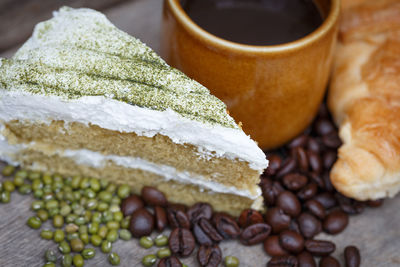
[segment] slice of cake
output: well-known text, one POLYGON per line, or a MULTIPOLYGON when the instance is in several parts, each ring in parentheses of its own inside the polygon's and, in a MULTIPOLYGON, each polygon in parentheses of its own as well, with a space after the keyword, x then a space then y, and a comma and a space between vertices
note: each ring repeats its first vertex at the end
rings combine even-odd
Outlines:
POLYGON ((139 193, 144 185, 154 186, 164 192, 170 201, 190 205, 198 201, 209 202, 218 211, 226 211, 236 215, 243 208, 262 209, 262 198, 258 184, 260 175, 268 165, 264 154, 227 113, 225 105, 204 87, 168 65, 148 47, 138 40, 119 30, 107 20, 103 14, 89 9, 61 8, 51 19, 36 26, 32 36, 20 49, 13 58, 0 60, 0 158, 12 164, 17 164, 30 169, 59 173, 63 175, 106 178, 115 182, 131 184, 134 193, 139 193))

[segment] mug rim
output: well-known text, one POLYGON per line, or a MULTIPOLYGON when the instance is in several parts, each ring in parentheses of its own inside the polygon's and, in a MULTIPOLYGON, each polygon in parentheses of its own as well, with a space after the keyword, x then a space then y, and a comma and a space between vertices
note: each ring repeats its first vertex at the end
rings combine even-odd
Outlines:
POLYGON ((340 0, 330 0, 330 11, 328 15, 321 25, 315 30, 309 34, 297 40, 277 45, 255 45, 243 44, 231 41, 221 38, 206 31, 194 22, 183 9, 180 3, 180 0, 166 0, 166 1, 175 17, 184 28, 198 37, 207 42, 210 42, 222 49, 231 49, 240 52, 265 53, 274 52, 279 52, 294 51, 320 40, 325 35, 335 26, 338 20, 340 12, 340 0))

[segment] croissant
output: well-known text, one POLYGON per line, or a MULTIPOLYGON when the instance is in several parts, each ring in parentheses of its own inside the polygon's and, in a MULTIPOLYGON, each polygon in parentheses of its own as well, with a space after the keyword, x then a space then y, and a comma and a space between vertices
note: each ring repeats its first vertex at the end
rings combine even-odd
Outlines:
POLYGON ((339 129, 339 135, 343 143, 338 152, 338 158, 331 171, 330 175, 333 185, 344 195, 360 200, 375 199, 394 196, 400 189, 400 0, 355 0, 353 1, 343 1, 343 10, 339 32, 339 39, 333 73, 328 96, 328 106, 339 129))

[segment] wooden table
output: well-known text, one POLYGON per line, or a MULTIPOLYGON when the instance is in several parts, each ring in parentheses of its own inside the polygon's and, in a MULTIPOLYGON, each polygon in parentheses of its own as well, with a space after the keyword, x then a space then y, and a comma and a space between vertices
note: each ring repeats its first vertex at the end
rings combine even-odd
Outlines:
MULTIPOLYGON (((400 196, 393 199, 387 200, 382 207, 375 209, 367 209, 363 214, 351 217, 349 227, 342 233, 336 236, 328 236, 321 234, 318 238, 333 240, 337 245, 337 249, 333 255, 343 262, 343 248, 350 244, 356 244, 360 249, 362 256, 362 266, 381 267, 389 267, 400 266, 400 196)), ((30 204, 33 198, 29 196, 22 196, 13 192, 11 204, 0 204, 0 267, 33 267, 40 266, 44 263, 43 256, 45 250, 51 248, 56 250, 56 246, 52 241, 42 240, 39 236, 40 231, 31 229, 25 225, 26 220, 34 214, 30 209, 30 204)), ((137 0, 118 5, 104 11, 111 21, 123 30, 139 38, 157 51, 159 51, 159 39, 160 21, 162 0, 137 0)), ((222 255, 236 255, 241 261, 241 266, 265 266, 268 259, 261 245, 246 247, 235 241, 221 242, 222 255)), ((140 261, 143 256, 156 251, 156 248, 146 250, 138 246, 138 240, 134 239, 130 241, 117 241, 114 245, 114 251, 121 255, 121 266, 141 266, 140 261)), ((87 262, 86 266, 108 266, 106 256, 98 251, 95 258, 87 262)), ((182 261, 191 267, 198 266, 195 257, 197 250, 191 257, 182 261)), ((15 50, 11 49, 0 56, 12 56, 15 50)), ((45 224, 42 229, 50 225, 45 224)))

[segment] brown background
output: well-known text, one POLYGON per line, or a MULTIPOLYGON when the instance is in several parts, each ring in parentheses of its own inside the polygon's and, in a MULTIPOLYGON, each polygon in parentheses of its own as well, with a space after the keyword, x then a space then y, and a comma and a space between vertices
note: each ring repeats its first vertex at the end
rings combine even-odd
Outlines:
MULTIPOLYGON (((72 1, 50 0, 0 0, 0 56, 7 57, 12 56, 17 46, 21 44, 31 33, 33 27, 37 22, 51 17, 51 11, 57 9, 60 5, 79 6, 89 6, 103 11, 113 23, 123 30, 137 37, 154 49, 159 52, 159 37, 162 0, 136 0, 132 1, 116 0, 76 0, 72 1)), ((350 244, 356 244, 360 249, 362 256, 362 266, 373 266, 386 267, 400 266, 400 195, 396 198, 386 201, 383 207, 376 209, 368 209, 363 214, 351 217, 349 227, 342 233, 336 236, 326 236, 322 234, 317 238, 325 238, 333 240, 337 245, 337 249, 333 255, 343 261, 343 248, 350 244)), ((49 248, 57 249, 52 241, 42 240, 39 236, 40 231, 28 228, 25 223, 28 218, 33 215, 29 208, 33 198, 13 193, 11 204, 0 204, 0 267, 23 266, 35 267, 44 265, 43 255, 45 250, 49 248)), ((235 255, 241 260, 241 266, 266 266, 268 258, 263 251, 261 245, 250 247, 245 247, 234 241, 220 243, 224 255, 235 255)), ((113 250, 121 255, 121 266, 141 266, 140 262, 142 257, 147 254, 156 252, 156 248, 146 250, 138 246, 138 240, 134 239, 130 241, 118 241, 114 243, 113 250)), ((86 262, 85 266, 109 266, 105 255, 98 251, 95 258, 86 262)), ((191 267, 198 266, 194 255, 182 261, 191 267)), ((0 180, 5 179, 0 176, 0 180)))

